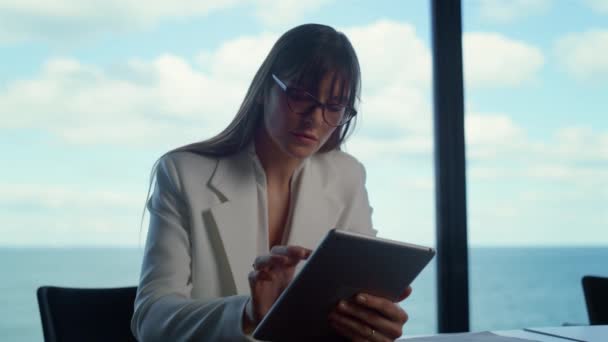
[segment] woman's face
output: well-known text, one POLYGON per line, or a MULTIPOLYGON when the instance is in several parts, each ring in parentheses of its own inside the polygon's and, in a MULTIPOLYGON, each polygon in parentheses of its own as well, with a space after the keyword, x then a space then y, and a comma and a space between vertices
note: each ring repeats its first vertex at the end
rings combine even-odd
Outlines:
MULTIPOLYGON (((289 156, 300 159, 306 158, 318 151, 326 142, 336 128, 328 125, 323 118, 322 110, 318 105, 313 111, 303 114, 294 113, 290 108, 287 102, 287 94, 273 81, 273 85, 264 103, 264 125, 266 132, 274 144, 281 150, 289 156)), ((328 73, 323 78, 318 88, 318 94, 310 93, 315 96, 323 103, 332 98, 340 98, 339 87, 334 87, 332 95, 332 80, 333 74, 328 73)), ((295 86, 288 80, 281 80, 288 86, 295 86)), ((347 91, 348 87, 346 85, 343 90, 347 91)))

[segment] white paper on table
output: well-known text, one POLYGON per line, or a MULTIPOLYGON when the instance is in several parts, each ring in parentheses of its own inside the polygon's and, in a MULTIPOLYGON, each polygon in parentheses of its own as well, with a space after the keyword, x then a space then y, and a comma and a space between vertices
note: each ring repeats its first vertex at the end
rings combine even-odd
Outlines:
MULTIPOLYGON (((575 340, 590 342, 604 342, 608 341, 608 325, 603 325, 599 326, 571 326, 559 327, 537 328, 526 329, 527 332, 538 332, 575 340)), ((568 341, 564 339, 564 342, 568 341)))
POLYGON ((398 341, 409 342, 472 342, 511 342, 536 341, 538 340, 526 339, 497 335, 491 332, 480 332, 476 333, 465 333, 443 334, 432 336, 401 339, 398 341))

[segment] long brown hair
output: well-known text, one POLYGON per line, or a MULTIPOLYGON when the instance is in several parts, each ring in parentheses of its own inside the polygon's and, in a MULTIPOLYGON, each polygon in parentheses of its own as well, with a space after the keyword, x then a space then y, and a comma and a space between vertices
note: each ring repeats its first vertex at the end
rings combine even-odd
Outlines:
MULTIPOLYGON (((151 172, 147 199, 149 195, 159 162, 162 157, 172 152, 185 151, 201 155, 221 157, 237 153, 247 146, 253 139, 255 133, 262 121, 264 109, 261 101, 274 84, 271 77, 273 73, 282 79, 294 79, 298 85, 315 88, 329 71, 334 73, 334 85, 336 78, 340 80, 341 87, 348 86, 348 106, 355 109, 360 101, 361 83, 360 66, 353 46, 345 35, 329 26, 317 24, 306 24, 295 27, 283 34, 274 45, 256 73, 241 105, 234 119, 222 132, 207 140, 190 144, 168 151, 155 162, 151 172)), ((344 125, 337 128, 323 146, 319 150, 320 154, 339 148, 354 126, 355 117, 344 125)), ((344 89, 339 89, 341 95, 344 89)))
MULTIPOLYGON (((306 24, 293 28, 282 35, 274 45, 255 75, 242 103, 234 119, 221 133, 207 140, 186 145, 167 152, 186 151, 203 155, 220 157, 236 153, 248 145, 251 141, 263 115, 263 106, 259 101, 270 88, 274 84, 271 77, 273 73, 282 78, 296 78, 298 84, 315 87, 327 72, 334 71, 338 74, 340 81, 349 85, 349 106, 354 108, 360 97, 360 68, 356 54, 348 38, 342 33, 328 26, 316 24, 306 24)), ((336 130, 318 152, 325 152, 339 148, 351 129, 350 122, 336 130)))

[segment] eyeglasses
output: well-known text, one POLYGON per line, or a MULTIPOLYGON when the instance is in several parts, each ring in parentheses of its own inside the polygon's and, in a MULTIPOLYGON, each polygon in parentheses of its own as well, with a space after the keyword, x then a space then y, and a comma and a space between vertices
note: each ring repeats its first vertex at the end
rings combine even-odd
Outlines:
POLYGON ((284 91, 287 96, 287 102, 290 109, 297 114, 306 114, 311 112, 317 107, 321 107, 324 121, 330 126, 335 127, 342 126, 351 120, 357 113, 355 109, 343 104, 333 102, 323 103, 308 92, 300 88, 286 86, 276 75, 272 74, 273 78, 280 88, 284 91))

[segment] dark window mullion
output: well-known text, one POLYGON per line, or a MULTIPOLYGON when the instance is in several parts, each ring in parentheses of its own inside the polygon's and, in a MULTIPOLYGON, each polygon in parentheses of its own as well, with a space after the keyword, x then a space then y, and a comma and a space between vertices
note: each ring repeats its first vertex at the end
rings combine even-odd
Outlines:
POLYGON ((468 255, 467 240, 465 153, 462 51, 461 0, 431 0, 433 64, 435 168, 436 206, 437 274, 437 301, 438 329, 440 333, 469 331, 468 255))

